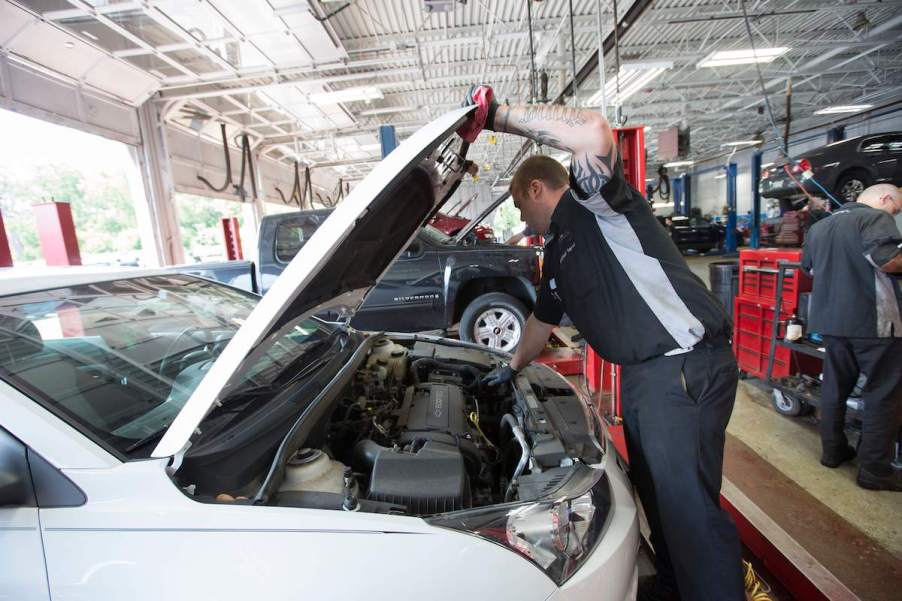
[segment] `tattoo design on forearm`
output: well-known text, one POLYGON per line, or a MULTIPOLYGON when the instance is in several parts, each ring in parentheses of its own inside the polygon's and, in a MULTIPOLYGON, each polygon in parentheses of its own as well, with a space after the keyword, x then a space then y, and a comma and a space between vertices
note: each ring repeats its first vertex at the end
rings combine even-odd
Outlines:
POLYGON ((586 124, 588 120, 585 114, 582 110, 569 107, 556 106, 552 105, 531 105, 524 107, 522 114, 517 122, 521 124, 526 124, 538 121, 550 121, 559 122, 571 127, 580 127, 586 124))
POLYGON ((562 144, 559 138, 554 135, 550 132, 545 130, 536 130, 532 132, 528 132, 529 134, 538 144, 550 146, 556 148, 561 148, 562 144))

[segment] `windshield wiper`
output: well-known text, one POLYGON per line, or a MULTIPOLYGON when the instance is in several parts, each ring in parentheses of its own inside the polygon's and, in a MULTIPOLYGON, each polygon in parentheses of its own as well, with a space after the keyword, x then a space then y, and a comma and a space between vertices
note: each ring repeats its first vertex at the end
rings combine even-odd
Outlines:
POLYGON ((125 453, 129 453, 152 442, 161 438, 168 429, 168 424, 167 426, 149 435, 142 438, 125 448, 125 453))

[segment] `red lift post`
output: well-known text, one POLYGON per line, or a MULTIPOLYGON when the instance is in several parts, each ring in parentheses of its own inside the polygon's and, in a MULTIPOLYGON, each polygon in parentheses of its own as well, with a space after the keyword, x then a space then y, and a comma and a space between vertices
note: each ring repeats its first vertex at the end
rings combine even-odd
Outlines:
POLYGON ((12 255, 10 249, 8 239, 3 221, 2 212, 0 212, 0 268, 5 267, 12 267, 13 265, 12 255))
POLYGON ((227 260, 243 260, 243 254, 240 233, 239 222, 237 217, 223 217, 221 221, 227 260))
POLYGON ((42 253, 48 266, 82 265, 78 242, 69 202, 52 201, 33 205, 33 209, 37 222, 37 226, 42 253))
MULTIPOLYGON (((620 383, 620 367, 604 360, 591 349, 587 347, 586 372, 588 387, 599 413, 606 421, 607 427, 618 453, 628 462, 628 455, 622 421, 620 383)), ((630 185, 641 192, 645 187, 645 172, 646 174, 644 127, 614 128, 614 133, 619 149, 626 179, 630 185)))

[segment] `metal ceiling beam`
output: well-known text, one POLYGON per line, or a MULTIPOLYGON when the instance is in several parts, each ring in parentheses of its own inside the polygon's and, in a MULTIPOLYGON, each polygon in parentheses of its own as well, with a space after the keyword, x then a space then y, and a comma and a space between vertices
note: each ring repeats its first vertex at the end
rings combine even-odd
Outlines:
MULTIPOLYGON (((616 31, 608 35, 602 43, 601 55, 607 54, 614 47, 615 33, 621 38, 629 32, 636 22, 653 4, 653 0, 635 0, 629 9, 615 26, 616 31)), ((592 52, 578 71, 554 99, 552 103, 558 103, 568 96, 573 94, 575 84, 579 87, 599 66, 599 53, 592 52)), ((514 168, 524 157, 533 144, 531 140, 524 143, 506 169, 502 172, 502 176, 512 172, 514 168)))
MULTIPOLYGON (((882 34, 902 25, 902 13, 872 29, 861 37, 868 38, 882 34)), ((824 53, 818 57, 806 63, 801 69, 812 69, 839 55, 848 50, 847 46, 841 46, 824 53)), ((772 79, 765 83, 765 88, 769 89, 777 86, 786 81, 789 77, 783 76, 772 79)), ((764 101, 763 97, 757 102, 743 107, 743 109, 751 108, 764 101)), ((728 108, 738 105, 738 102, 730 102, 723 107, 728 108)), ((812 75, 811 78, 815 78, 820 75, 812 75)), ((794 82, 795 86, 803 82, 794 82)))
POLYGON ((419 72, 417 67, 394 69, 379 71, 335 75, 313 79, 305 79, 286 81, 262 83, 232 88, 224 88, 186 93, 165 93, 161 95, 161 100, 196 99, 228 96, 234 94, 242 94, 271 89, 295 86, 302 84, 323 85, 340 82, 357 81, 387 77, 403 76, 419 72))
POLYGON ((185 76, 179 76, 169 77, 164 80, 164 86, 160 89, 164 92, 208 85, 237 84, 260 79, 275 79, 283 77, 310 75, 320 75, 324 72, 338 70, 343 71, 373 67, 382 67, 389 63, 415 62, 415 57, 411 56, 406 58, 402 57, 387 59, 371 59, 339 62, 316 65, 308 62, 276 67, 249 67, 198 74, 196 78, 190 79, 185 76))

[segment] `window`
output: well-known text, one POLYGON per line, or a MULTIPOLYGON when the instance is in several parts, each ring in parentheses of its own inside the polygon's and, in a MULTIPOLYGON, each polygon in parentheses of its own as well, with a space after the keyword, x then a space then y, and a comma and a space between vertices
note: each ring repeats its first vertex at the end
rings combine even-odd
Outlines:
POLYGON ((287 263, 294 257, 328 216, 328 212, 321 214, 315 214, 299 216, 294 219, 284 221, 278 225, 275 237, 275 257, 278 262, 287 263))
POLYGON ((0 376, 118 456, 148 456, 154 445, 141 445, 142 440, 162 434, 190 396, 211 363, 248 316, 258 300, 254 296, 225 286, 184 275, 145 277, 61 288, 0 298, 0 376))
POLYGON ((862 145, 862 152, 870 153, 891 152, 902 152, 902 135, 890 135, 872 138, 865 141, 862 145))

